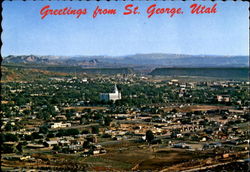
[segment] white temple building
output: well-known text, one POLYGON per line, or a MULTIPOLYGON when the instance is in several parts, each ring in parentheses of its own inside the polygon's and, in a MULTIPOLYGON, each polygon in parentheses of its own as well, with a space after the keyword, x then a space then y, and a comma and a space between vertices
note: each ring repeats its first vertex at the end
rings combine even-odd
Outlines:
POLYGON ((100 93, 100 100, 108 101, 113 100, 114 101, 122 99, 121 98, 121 92, 119 92, 119 89, 118 91, 116 84, 114 88, 114 93, 100 93))

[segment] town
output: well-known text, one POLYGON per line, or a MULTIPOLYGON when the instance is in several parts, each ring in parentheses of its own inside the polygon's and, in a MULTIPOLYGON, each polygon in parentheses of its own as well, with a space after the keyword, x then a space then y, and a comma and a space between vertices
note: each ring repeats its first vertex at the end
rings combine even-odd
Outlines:
POLYGON ((158 0, 136 1, 115 0, 77 1, 11 1, 5 0, 2 4, 2 38, 3 45, 1 51, 1 96, 0 121, 1 135, 0 143, 1 151, 0 171, 13 172, 55 172, 60 171, 89 172, 218 172, 249 172, 250 166, 250 125, 249 34, 249 4, 245 1, 227 1, 223 2, 201 1, 162 1, 158 0))
POLYGON ((36 80, 22 81, 2 81, 1 119, 1 152, 2 156, 1 161, 3 170, 21 169, 26 170, 30 169, 49 170, 106 171, 131 171, 144 170, 161 171, 204 170, 216 167, 226 169, 236 165, 245 170, 249 167, 247 163, 249 151, 249 81, 215 78, 179 77, 145 75, 141 74, 115 74, 111 75, 93 74, 70 74, 66 76, 57 75, 49 77, 38 76, 36 80))

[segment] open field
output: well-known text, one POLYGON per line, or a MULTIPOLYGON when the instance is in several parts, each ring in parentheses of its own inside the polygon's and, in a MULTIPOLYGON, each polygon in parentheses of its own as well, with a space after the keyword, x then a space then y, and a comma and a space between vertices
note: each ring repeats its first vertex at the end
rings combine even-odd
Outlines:
POLYGON ((174 109, 175 109, 180 112, 188 112, 201 111, 216 110, 226 110, 231 109, 234 107, 227 106, 223 106, 207 105, 194 105, 190 106, 178 107, 173 107, 163 108, 164 111, 170 111, 174 109))
MULTIPOLYGON (((204 151, 200 151, 196 152, 183 149, 171 148, 166 146, 164 147, 160 147, 156 145, 149 145, 125 141, 118 144, 105 146, 108 152, 102 155, 83 157, 80 153, 72 154, 55 154, 41 151, 40 153, 36 151, 30 153, 33 160, 31 161, 5 160, 7 159, 2 160, 3 167, 11 167, 28 168, 51 169, 64 170, 69 169, 73 169, 93 171, 138 171, 136 170, 145 171, 161 171, 159 170, 168 171, 177 171, 185 169, 187 170, 190 169, 203 167, 209 165, 214 165, 223 163, 228 162, 232 162, 232 158, 225 159, 221 159, 221 155, 215 155, 211 152, 204 151)), ((244 152, 244 154, 242 154, 242 158, 246 157, 244 152)))
POLYGON ((73 109, 77 111, 80 111, 88 109, 97 110, 102 110, 107 109, 107 107, 95 106, 86 106, 76 107, 70 106, 72 107, 65 107, 64 110, 69 110, 73 109))

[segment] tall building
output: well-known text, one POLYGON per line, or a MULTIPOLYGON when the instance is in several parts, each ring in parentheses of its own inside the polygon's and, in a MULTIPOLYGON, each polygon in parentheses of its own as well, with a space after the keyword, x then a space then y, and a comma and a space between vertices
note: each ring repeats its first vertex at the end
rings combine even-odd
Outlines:
POLYGON ((108 101, 113 100, 114 101, 122 99, 121 98, 121 94, 117 88, 116 84, 114 88, 114 93, 100 93, 100 100, 108 101))

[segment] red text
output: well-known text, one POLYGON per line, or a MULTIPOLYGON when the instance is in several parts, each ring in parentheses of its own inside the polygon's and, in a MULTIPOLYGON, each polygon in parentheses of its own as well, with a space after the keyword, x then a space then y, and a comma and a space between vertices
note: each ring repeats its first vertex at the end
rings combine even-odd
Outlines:
POLYGON ((182 10, 180 9, 182 8, 175 9, 177 8, 156 8, 156 4, 152 4, 154 5, 149 6, 147 10, 148 16, 149 19, 152 15, 157 14, 162 14, 167 13, 165 14, 170 14, 170 17, 172 17, 176 14, 183 14, 182 10))
POLYGON ((99 14, 105 14, 103 15, 108 14, 116 14, 116 9, 102 9, 98 7, 100 6, 97 6, 93 13, 93 18, 94 18, 99 14))
POLYGON ((50 9, 50 5, 47 5, 43 7, 40 11, 40 14, 43 16, 40 18, 44 19, 47 15, 76 15, 77 19, 78 18, 83 14, 85 15, 87 12, 87 10, 85 9, 77 9, 79 10, 72 9, 67 7, 62 9, 50 9))

